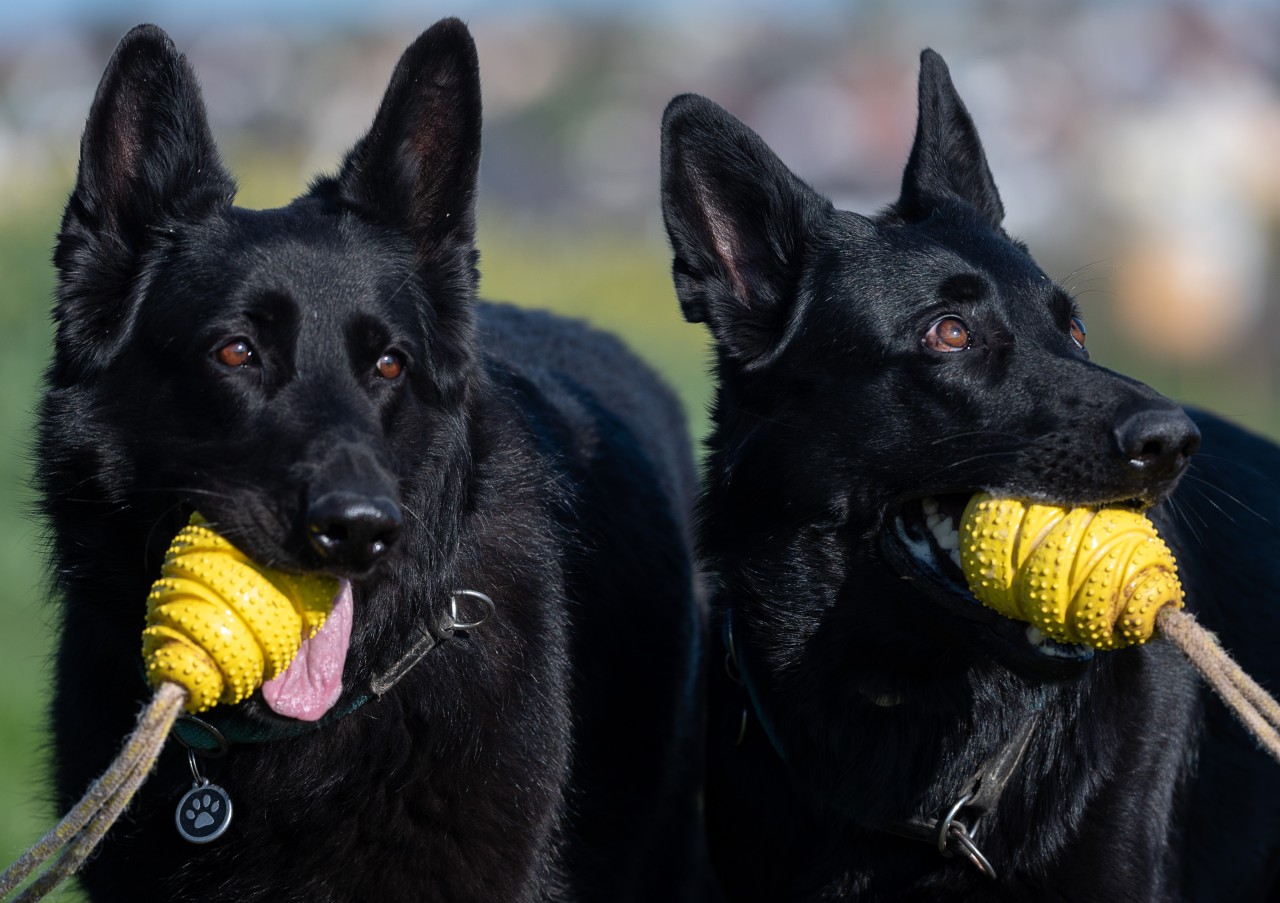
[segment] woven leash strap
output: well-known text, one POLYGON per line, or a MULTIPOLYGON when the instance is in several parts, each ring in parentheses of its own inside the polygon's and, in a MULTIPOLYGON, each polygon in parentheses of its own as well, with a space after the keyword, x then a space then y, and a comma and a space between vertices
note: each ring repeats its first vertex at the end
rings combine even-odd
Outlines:
POLYGON ((1156 623, 1161 633, 1187 657, 1222 700, 1229 706, 1262 746, 1280 762, 1280 703, 1246 673, 1219 644, 1214 634, 1199 624, 1191 614, 1168 605, 1157 615, 1156 623))
POLYGON ((107 771, 92 784, 81 799, 60 822, 0 875, 0 900, 8 901, 29 876, 47 862, 53 862, 13 899, 11 903, 29 903, 43 898, 76 871, 96 847, 112 824, 118 819, 150 772, 159 756, 169 732, 184 707, 187 691, 173 683, 164 683, 139 716, 136 727, 107 771))

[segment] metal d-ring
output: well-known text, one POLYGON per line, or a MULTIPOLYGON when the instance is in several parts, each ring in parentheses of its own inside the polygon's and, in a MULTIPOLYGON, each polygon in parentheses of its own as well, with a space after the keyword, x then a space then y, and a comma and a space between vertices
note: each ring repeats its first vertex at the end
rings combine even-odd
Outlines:
POLYGON ((452 621, 452 630, 457 631, 467 631, 480 626, 496 613, 496 606, 493 600, 487 595, 479 591, 467 589, 454 590, 450 599, 450 617, 452 621), (486 609, 478 619, 468 622, 458 621, 457 596, 467 596, 478 600, 483 603, 486 609))
POLYGON ((936 841, 938 850, 944 857, 951 858, 953 854, 947 848, 951 827, 958 813, 972 798, 972 793, 966 793, 959 799, 939 822, 936 831, 936 841))
POLYGON ((180 733, 175 732, 174 736, 191 751, 196 752, 207 758, 222 758, 228 753, 230 744, 222 733, 210 723, 189 714, 181 714, 178 719, 180 723, 191 726, 206 733, 214 743, 214 747, 209 749, 199 748, 186 741, 180 733))
POLYGON ((195 784, 203 786, 209 784, 208 778, 203 775, 198 765, 197 754, 210 758, 220 758, 226 755, 229 749, 229 744, 224 735, 214 726, 203 720, 188 714, 179 715, 179 721, 203 731, 208 734, 215 744, 214 748, 208 750, 200 749, 189 743, 177 732, 174 736, 186 747, 188 762, 195 784))
POLYGON ((982 873, 992 879, 996 878, 996 872, 989 861, 977 846, 963 823, 955 820, 960 810, 972 800, 972 793, 966 793, 958 800, 938 823, 936 834, 937 847, 941 855, 947 858, 953 858, 955 854, 949 848, 952 841, 956 842, 961 848, 966 858, 982 873))

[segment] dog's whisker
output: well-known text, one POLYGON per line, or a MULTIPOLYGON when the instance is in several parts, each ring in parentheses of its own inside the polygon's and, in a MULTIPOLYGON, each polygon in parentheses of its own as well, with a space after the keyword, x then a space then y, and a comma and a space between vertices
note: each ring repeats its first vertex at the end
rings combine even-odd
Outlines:
POLYGON ((922 482, 931 481, 949 470, 970 465, 975 461, 1009 456, 1017 453, 1010 450, 998 450, 969 456, 949 463, 932 471, 923 478, 922 482))
POLYGON ((390 300, 394 300, 405 287, 411 282, 414 277, 414 273, 409 273, 393 291, 390 296, 390 300))
POLYGON ((972 438, 995 439, 1008 439, 1023 444, 1031 441, 1028 437, 1015 433, 990 430, 973 430, 948 434, 931 440, 929 445, 941 445, 963 439, 972 438))
POLYGON ((1271 518, 1251 507, 1246 502, 1217 484, 1198 476, 1192 469, 1187 472, 1183 479, 1194 486, 1207 503, 1211 504, 1226 516, 1231 517, 1209 494, 1210 489, 1220 497, 1236 505, 1243 511, 1257 518, 1265 524, 1272 524, 1271 518))
POLYGON ((740 415, 777 426, 789 428, 798 428, 797 424, 788 423, 745 408, 738 411, 740 415))
MULTIPOLYGON (((1078 275, 1091 268, 1102 265, 1111 265, 1113 262, 1112 258, 1102 258, 1078 267, 1062 279, 1056 280, 1056 284, 1065 291, 1071 293, 1069 286, 1078 275)), ((1106 278, 1105 275, 1091 278, 1106 278)))
POLYGON ((1181 503, 1180 499, 1174 498, 1169 500, 1167 507, 1171 515, 1184 525, 1197 545, 1204 546, 1205 544, 1200 533, 1200 528, 1208 528, 1208 524, 1204 517, 1193 509, 1181 503), (1191 520, 1194 514, 1195 521, 1191 520))

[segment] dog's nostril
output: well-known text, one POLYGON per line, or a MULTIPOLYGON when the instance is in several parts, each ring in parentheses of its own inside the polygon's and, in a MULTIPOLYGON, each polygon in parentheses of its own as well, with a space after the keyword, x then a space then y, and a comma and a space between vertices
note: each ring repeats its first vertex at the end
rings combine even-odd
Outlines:
POLYGON ((1187 465, 1189 457, 1199 448, 1200 434, 1193 422, 1178 408, 1141 408, 1121 417, 1114 428, 1114 436, 1118 450, 1132 467, 1151 479, 1167 479, 1177 476, 1187 465))
POLYGON ((393 500, 382 497, 368 497, 351 493, 335 492, 320 497, 308 508, 307 527, 312 546, 323 559, 332 563, 357 567, 368 567, 394 547, 400 533, 401 519, 399 507, 393 500))

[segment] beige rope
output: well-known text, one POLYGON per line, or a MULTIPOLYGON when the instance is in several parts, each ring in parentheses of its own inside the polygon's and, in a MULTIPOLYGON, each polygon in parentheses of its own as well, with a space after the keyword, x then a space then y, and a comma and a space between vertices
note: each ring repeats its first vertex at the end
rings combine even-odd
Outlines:
POLYGON ((1161 633, 1182 651, 1213 689, 1236 714, 1257 740, 1274 757, 1280 761, 1280 704, 1247 674, 1221 646, 1212 633, 1198 623, 1190 613, 1167 606, 1157 616, 1156 623, 1161 633))
POLYGON ((90 854, 126 807, 150 772, 162 749, 168 734, 186 701, 187 691, 175 684, 165 683, 156 693, 152 701, 140 714, 137 725, 119 754, 105 773, 92 784, 79 803, 52 829, 0 875, 0 899, 7 899, 33 871, 52 858, 62 855, 15 899, 13 903, 27 903, 41 899, 75 871, 90 854))

